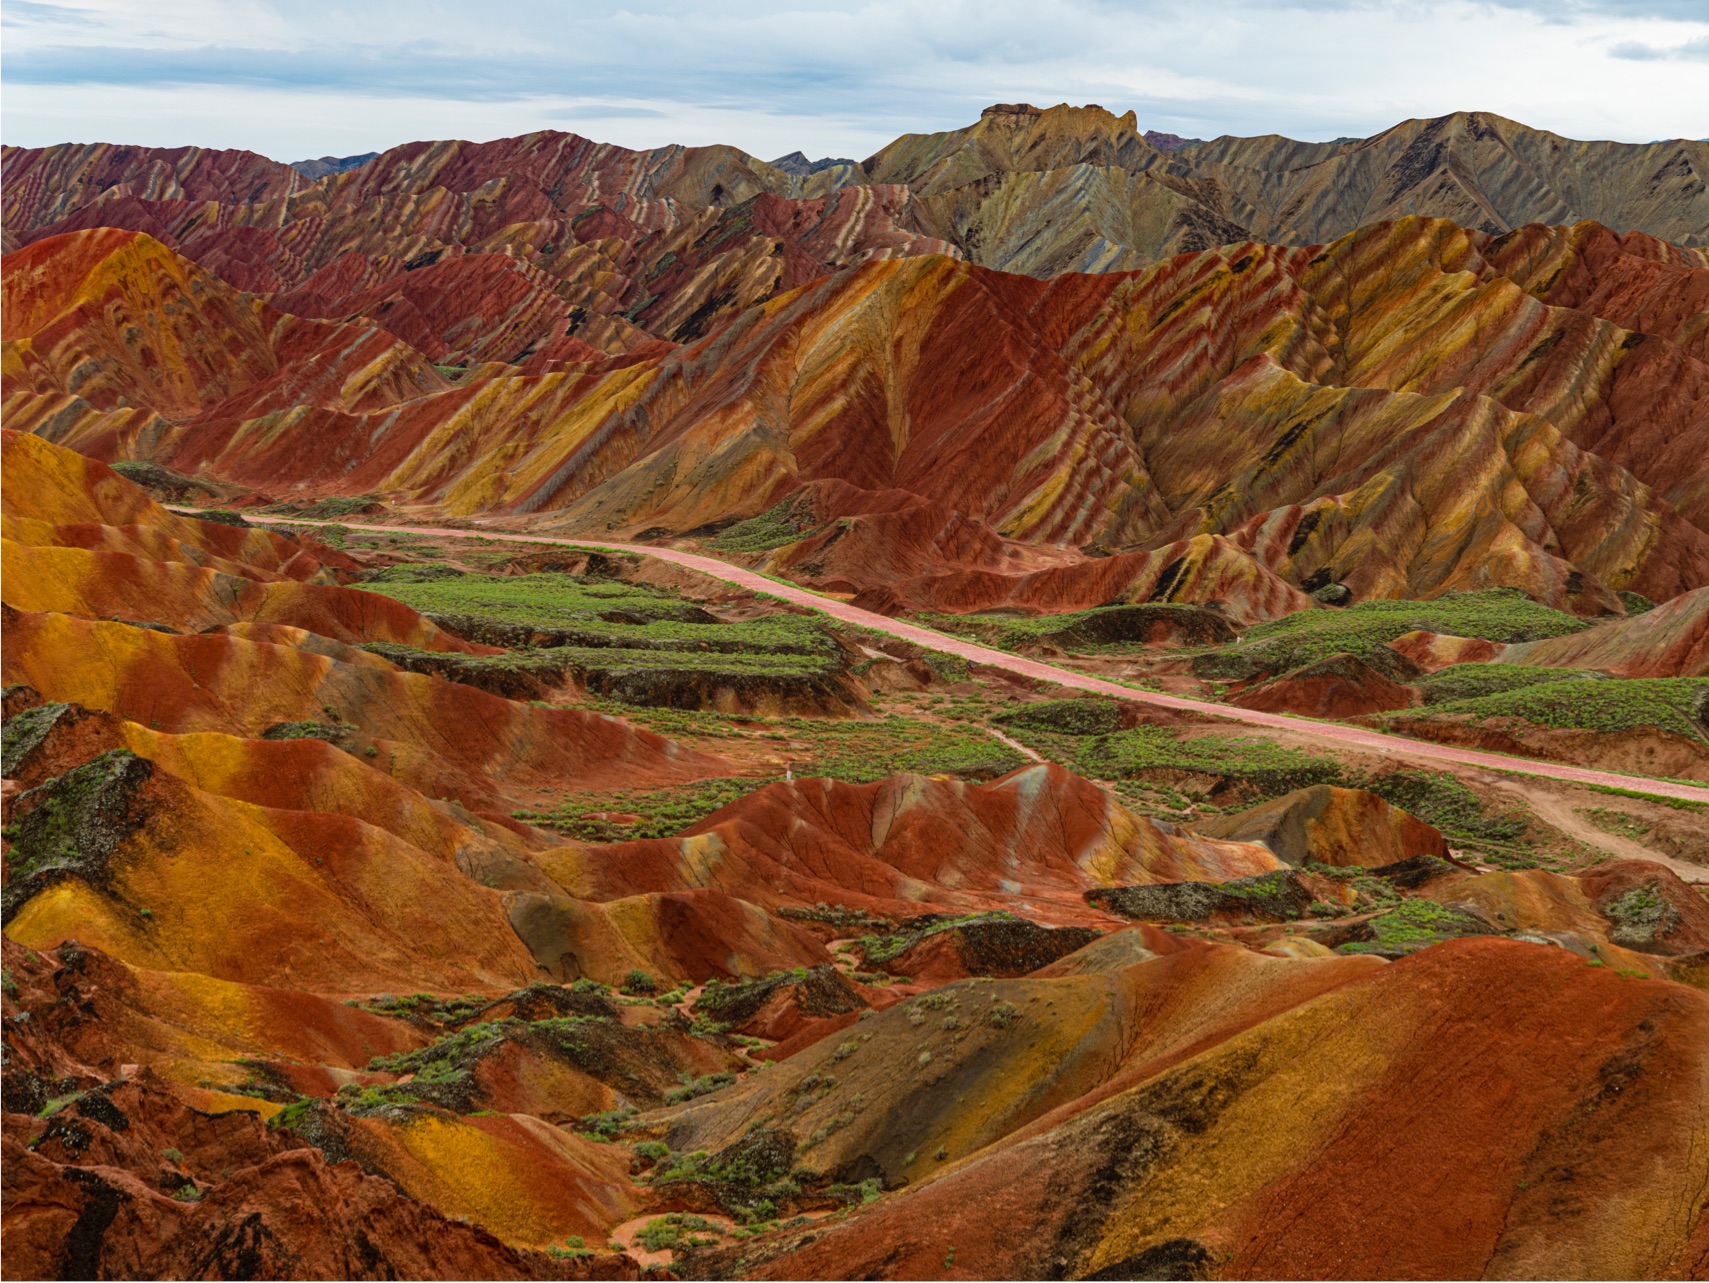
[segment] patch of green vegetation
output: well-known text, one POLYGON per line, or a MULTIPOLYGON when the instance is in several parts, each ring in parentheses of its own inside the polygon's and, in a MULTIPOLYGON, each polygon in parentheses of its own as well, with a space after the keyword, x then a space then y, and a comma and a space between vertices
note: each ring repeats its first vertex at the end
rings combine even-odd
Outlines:
POLYGON ((769 994, 780 986, 805 982, 810 976, 806 967, 796 967, 770 973, 761 978, 724 982, 715 977, 706 982, 695 1004, 696 1010, 704 1010, 715 1014, 751 1006, 755 998, 769 994))
POLYGON ((350 1000, 347 1004, 376 1014, 443 1026, 465 1023, 491 1004, 491 999, 475 994, 458 997, 442 998, 425 992, 402 996, 380 995, 368 1000, 350 1000))
POLYGON ((1577 813, 1585 816, 1593 824, 1604 831, 1633 840, 1640 840, 1651 832, 1653 826, 1625 812, 1602 807, 1588 808, 1575 808, 1577 813))
POLYGON ((427 1047, 376 1058, 369 1063, 370 1071, 415 1075, 409 1084, 362 1088, 352 1091, 353 1083, 339 1090, 341 1095, 349 1091, 353 1105, 366 1106, 418 1100, 460 1109, 467 1106, 474 1065, 523 1023, 518 1021, 480 1022, 444 1036, 427 1047))
POLYGON ((1372 919, 1369 924, 1372 939, 1342 945, 1336 951, 1344 953, 1385 953, 1410 952, 1449 939, 1466 936, 1492 934, 1487 925, 1469 915, 1428 900, 1413 898, 1372 919))
POLYGON ((154 764, 124 749, 113 748, 20 796, 22 817, 9 826, 11 845, 7 855, 8 879, 0 896, 0 918, 7 922, 34 895, 57 881, 75 877, 95 886, 106 883, 108 861, 123 842, 147 820, 134 802, 138 792, 154 774, 154 764))
MULTIPOLYGON (((1111 634, 1112 615, 1125 619, 1144 618, 1147 612, 1163 617, 1179 617, 1185 613, 1180 605, 1169 603, 1116 603, 1073 612, 1028 616, 1003 611, 963 614, 921 613, 920 621, 937 631, 974 640, 997 649, 1017 651, 1048 642, 1071 646, 1077 652, 1091 653, 1132 651, 1134 642, 1107 642, 1098 639, 1111 634)), ((1228 635, 1221 624, 1216 625, 1223 636, 1228 635)))
POLYGON ((1250 784, 1263 796, 1274 796, 1317 784, 1337 782, 1341 770, 1335 760, 1253 737, 1204 736, 1188 739, 1169 727, 1138 727, 1112 734, 1097 736, 1083 743, 1074 759, 1073 768, 1083 775, 1101 778, 1131 777, 1152 770, 1178 770, 1221 777, 1250 784))
POLYGON ((536 679, 551 685, 571 672, 585 679, 597 675, 620 682, 624 676, 675 673, 716 677, 811 677, 829 672, 828 657, 762 651, 753 653, 604 646, 555 646, 525 649, 489 657, 426 651, 398 643, 377 642, 360 646, 409 671, 423 672, 497 691, 516 679, 536 679))
POLYGON ((800 540, 823 526, 814 514, 811 499, 800 494, 783 500, 761 514, 730 526, 709 541, 708 546, 724 553, 754 553, 770 551, 800 540))
POLYGON ((260 737, 271 740, 316 739, 336 744, 343 740, 351 728, 345 723, 327 723, 311 720, 303 720, 277 724, 266 729, 260 737))
POLYGON ((21 768, 24 761, 46 738, 56 723, 73 709, 72 705, 64 703, 45 703, 14 715, 0 730, 0 769, 6 777, 14 777, 21 768))
POLYGON ((1709 678, 1645 678, 1588 682, 1570 679, 1529 685, 1505 692, 1435 704, 1428 709, 1396 714, 1395 719, 1458 715, 1483 723, 1495 718, 1517 718, 1537 725, 1608 732, 1652 727, 1668 733, 1709 742, 1704 710, 1709 704, 1709 678))
POLYGON ((682 1085, 666 1093, 664 1100, 667 1105, 681 1104, 734 1084, 737 1079, 733 1073, 719 1072, 697 1077, 686 1073, 681 1076, 682 1085))
POLYGON ((651 995, 658 992, 658 980, 645 970, 633 969, 627 973, 621 987, 622 992, 632 995, 651 995))
POLYGON ((1072 736, 1106 735, 1120 731, 1123 723, 1123 708, 1117 700, 1100 698, 1070 698, 1027 704, 1011 712, 1001 714, 994 719, 1002 726, 1072 736))
POLYGON ((1608 935, 1611 943, 1627 948, 1652 949, 1658 939, 1678 929, 1682 915, 1662 894, 1654 881, 1635 886, 1601 906, 1601 912, 1613 926, 1608 935))
POLYGON ((1007 1029, 1020 1017, 1019 1007, 1005 1000, 998 1000, 986 1012, 986 1022, 996 1029, 1007 1029))
POLYGON ((1534 863, 1531 851, 1522 841, 1530 826, 1529 818, 1518 814, 1486 815, 1481 799, 1450 772, 1403 771, 1350 781, 1433 825, 1445 835, 1451 845, 1479 851, 1505 867, 1528 867, 1534 863))
POLYGON ((1618 590, 1617 595, 1625 606, 1628 616, 1637 616, 1655 608, 1656 603, 1644 595, 1628 590, 1618 590))
POLYGON ((1461 700, 1482 698, 1540 684, 1553 682, 1597 680, 1600 675, 1586 671, 1511 664, 1454 664, 1420 680, 1425 705, 1434 706, 1461 700))
POLYGON ((335 496, 319 499, 305 506, 282 504, 265 509, 266 513, 297 517, 305 520, 326 521, 335 521, 355 515, 359 515, 372 509, 384 507, 383 501, 377 496, 371 494, 358 496, 335 496))
POLYGON ((250 528, 250 522, 240 513, 234 510, 219 508, 207 508, 196 511, 197 519, 243 528, 250 528))
POLYGON ((668 593, 611 580, 553 572, 514 576, 389 574, 371 577, 362 586, 406 602, 465 638, 511 649, 511 655, 476 658, 440 655, 384 642, 368 647, 402 666, 522 697, 530 680, 559 681, 567 672, 626 706, 685 703, 691 707, 708 697, 708 683, 779 680, 808 687, 837 702, 848 702, 834 683, 850 656, 846 648, 814 617, 783 613, 728 624, 668 593))
POLYGON ((889 927, 888 920, 861 909, 856 909, 843 905, 832 905, 821 901, 811 906, 781 906, 773 911, 776 916, 792 920, 821 922, 838 929, 839 933, 851 931, 871 932, 889 927))
POLYGON ((1251 627, 1238 643, 1205 651, 1193 659, 1194 675, 1214 680, 1242 680, 1266 672, 1283 673, 1340 653, 1364 656, 1406 634, 1418 630, 1504 642, 1528 641, 1571 634, 1590 626, 1583 620, 1537 603, 1518 590, 1505 588, 1451 594, 1429 601, 1373 600, 1338 609, 1311 609, 1251 627))
MULTIPOLYGON (((401 600, 422 613, 471 616, 538 629, 587 628, 591 636, 621 636, 627 631, 659 622, 713 629, 712 633, 674 631, 667 634, 677 641, 718 637, 719 630, 738 626, 717 624, 706 612, 664 590, 605 578, 550 572, 519 575, 433 574, 413 568, 398 568, 366 578, 356 586, 401 600)), ((775 644, 801 643, 802 630, 812 626, 804 617, 791 615, 759 621, 776 625, 766 637, 775 644)))
POLYGON ((615 790, 579 794, 551 812, 519 812, 517 817, 585 842, 611 842, 674 836, 726 806, 772 781, 764 778, 717 778, 655 789, 615 790), (630 823, 598 817, 602 815, 634 815, 640 818, 630 823))
POLYGON ((566 1238, 563 1245, 549 1245, 545 1250, 548 1256, 562 1260, 576 1260, 592 1256, 594 1252, 586 1247, 584 1238, 579 1235, 571 1235, 566 1238))
POLYGON ((717 1224, 699 1216, 685 1213, 674 1212, 653 1219, 641 1228, 637 1237, 644 1249, 650 1253, 668 1250, 677 1251, 715 1245, 720 1239, 708 1235, 721 1235, 722 1231, 717 1224))
MULTIPOLYGON (((926 916, 894 932, 860 937, 858 943, 867 965, 881 965, 905 952, 932 935, 981 922, 1006 922, 1017 921, 1014 914, 999 910, 944 917, 926 916)), ((935 1009, 950 1000, 942 993, 924 996, 915 1005, 935 1009)))
POLYGON ((636 1125, 639 1110, 632 1105, 622 1104, 611 1110, 583 1116, 579 1121, 582 1127, 604 1140, 611 1140, 620 1133, 636 1125))
POLYGON ((1694 812, 1699 812, 1709 809, 1709 803, 1700 802, 1617 787, 1591 784, 1586 786, 1593 791, 1607 795, 1629 798, 1665 805, 1673 809, 1694 812))
POLYGON ((853 783, 869 783, 897 773, 942 774, 983 777, 996 776, 1029 764, 1026 758, 979 730, 893 716, 873 721, 813 721, 787 718, 782 724, 786 730, 810 741, 809 760, 794 767, 797 775, 825 776, 853 783))
POLYGON ((462 577, 466 572, 452 567, 413 563, 407 563, 365 572, 357 582, 363 585, 388 584, 418 584, 462 577))

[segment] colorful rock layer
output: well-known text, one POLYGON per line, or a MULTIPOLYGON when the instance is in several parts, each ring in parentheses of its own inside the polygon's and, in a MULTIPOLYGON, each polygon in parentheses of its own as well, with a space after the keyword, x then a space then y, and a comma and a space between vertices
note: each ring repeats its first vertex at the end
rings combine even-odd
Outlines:
POLYGON ((51 236, 5 257, 7 422, 102 458, 145 458, 271 493, 379 495, 407 510, 500 515, 561 532, 707 536, 762 513, 764 567, 893 608, 1064 610, 1122 600, 1220 602, 1236 618, 1265 619, 1300 608, 1308 591, 1337 582, 1359 597, 1417 597, 1502 584, 1582 615, 1623 614, 1622 589, 1663 601, 1709 581, 1709 368, 1702 349, 1709 268, 1676 246, 1586 223, 1493 235, 1415 216, 1300 251, 1246 242, 1178 257, 1141 272, 1034 279, 991 272, 942 255, 896 258, 837 271, 739 313, 690 345, 647 342, 616 358, 582 344, 556 370, 486 361, 449 380, 399 333, 427 342, 428 311, 461 324, 502 293, 466 276, 470 257, 415 269, 423 288, 388 285, 380 320, 307 321, 231 287, 147 235, 102 229, 51 236))

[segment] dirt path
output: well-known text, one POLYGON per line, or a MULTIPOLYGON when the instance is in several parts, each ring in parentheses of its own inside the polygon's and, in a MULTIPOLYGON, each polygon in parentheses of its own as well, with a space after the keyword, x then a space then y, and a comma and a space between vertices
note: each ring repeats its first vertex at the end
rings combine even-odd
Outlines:
MULTIPOLYGON (((976 644, 858 608, 708 556, 673 549, 599 541, 505 533, 492 529, 251 518, 286 525, 339 525, 348 530, 443 537, 472 537, 501 542, 554 545, 635 554, 655 558, 826 614, 831 617, 977 663, 1072 689, 1225 719, 1323 742, 1335 747, 1394 755, 1447 770, 1457 766, 1521 773, 1574 783, 1634 790, 1709 804, 1709 788, 1431 743, 1340 724, 1244 709, 1185 697, 1140 690, 976 644)), ((195 509, 173 509, 195 516, 195 509)))
POLYGON ((984 727, 986 733, 1004 745, 1035 762, 1044 762, 1044 758, 1034 750, 1000 731, 990 727, 984 727))
POLYGON ((1557 796, 1546 787, 1516 781, 1505 785, 1506 790, 1520 798, 1546 823, 1584 844, 1602 849, 1621 859, 1649 861, 1667 866, 1684 881, 1695 883, 1709 882, 1709 867, 1675 859, 1631 839, 1604 830, 1592 824, 1576 812, 1569 801, 1557 796))

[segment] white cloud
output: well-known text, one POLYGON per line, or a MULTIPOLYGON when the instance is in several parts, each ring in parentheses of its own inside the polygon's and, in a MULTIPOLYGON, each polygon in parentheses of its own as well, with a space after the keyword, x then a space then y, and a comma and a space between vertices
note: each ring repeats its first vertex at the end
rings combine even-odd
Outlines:
POLYGON ((77 0, 8 0, 0 80, 6 142, 31 145, 71 140, 250 147, 281 159, 372 150, 417 138, 498 136, 554 127, 634 146, 724 141, 765 156, 791 151, 862 156, 898 133, 961 126, 991 101, 1098 102, 1114 110, 1136 109, 1143 126, 1202 136, 1279 132, 1307 139, 1372 133, 1405 118, 1480 108, 1574 137, 1709 136, 1709 101, 1693 51, 1709 43, 1709 16, 1701 0, 1242 0, 1185 5, 1157 0, 752 0, 740 8, 697 0, 631 0, 623 5, 511 0, 499 21, 447 0, 77 0))

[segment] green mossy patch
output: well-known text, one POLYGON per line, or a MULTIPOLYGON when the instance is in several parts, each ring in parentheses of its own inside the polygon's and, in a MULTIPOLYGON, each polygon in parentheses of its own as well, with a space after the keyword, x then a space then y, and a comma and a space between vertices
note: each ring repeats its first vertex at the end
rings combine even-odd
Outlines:
POLYGON ((616 790, 580 793, 556 810, 541 812, 519 812, 517 817, 585 842, 602 843, 674 836, 771 781, 749 778, 717 778, 649 790, 616 790), (634 816, 634 820, 611 820, 611 815, 634 816))
POLYGON ((1362 933, 1365 937, 1336 946, 1336 952, 1347 954, 1375 954, 1392 958, 1402 956, 1446 940, 1471 936, 1500 935, 1505 933, 1494 929, 1481 919, 1454 908, 1423 899, 1412 899, 1371 919, 1362 933))
POLYGON ((708 981, 693 1005, 693 1014, 727 1025, 737 1025, 752 1018, 780 991, 793 990, 794 1001, 806 1016, 828 1017, 862 1009, 868 1005, 835 968, 827 963, 811 968, 797 968, 773 973, 760 979, 730 982, 708 981))
POLYGON ((1013 711, 999 715, 994 720, 1004 727, 1080 737, 1112 734, 1121 730, 1124 723, 1123 705, 1114 699, 1094 698, 1069 698, 1029 704, 1013 711))
POLYGON ((1382 649, 1401 636, 1418 630, 1509 643, 1569 635, 1589 626, 1584 620, 1536 603, 1516 589, 1493 589, 1476 592, 1451 594, 1429 601, 1372 600, 1337 609, 1312 609, 1249 628, 1239 643, 1202 653, 1193 659, 1193 674, 1209 680, 1245 680, 1267 673, 1286 673, 1338 653, 1351 653, 1382 670, 1382 649))
POLYGON ((262 509, 265 514, 274 514, 316 521, 338 521, 352 516, 384 513, 386 504, 377 496, 371 494, 356 496, 332 496, 316 500, 304 505, 285 503, 262 509))
POLYGON ((817 517, 810 497, 798 494, 785 499, 758 515, 728 527, 708 542, 710 547, 724 553, 758 553, 770 551, 799 541, 827 524, 817 517))
POLYGON ((1267 922, 1294 921, 1306 915, 1314 901, 1294 870, 1280 870, 1221 883, 1190 882, 1098 888, 1086 892, 1084 898, 1095 907, 1135 920, 1197 922, 1228 916, 1267 922))
POLYGON ((424 1048, 373 1059, 370 1071, 413 1076, 409 1082, 340 1089, 340 1104, 355 1114, 401 1105, 428 1105, 461 1113, 474 1112, 481 1104, 476 1072, 481 1063, 508 1043, 517 1043, 533 1055, 571 1065, 617 1091, 624 1099, 650 1107, 668 1102, 678 1089, 668 1085, 684 1071, 679 1069, 682 1034, 659 1026, 626 1026, 618 1019, 596 1015, 572 1015, 526 1020, 510 1017, 467 1024, 424 1048))
POLYGON ((729 623, 665 592, 598 577, 549 572, 510 576, 400 573, 398 568, 365 580, 363 587, 404 601, 459 637, 512 650, 510 656, 454 656, 386 643, 367 646, 403 668, 464 682, 513 699, 536 698, 572 676, 587 692, 631 705, 695 709, 734 703, 745 708, 782 708, 836 715, 861 705, 861 690, 847 675, 855 654, 815 618, 785 613, 729 623))
MULTIPOLYGON (((563 642, 621 644, 631 630, 646 630, 649 624, 676 624, 677 628, 635 632, 634 637, 647 637, 667 646, 673 640, 717 640, 720 630, 743 626, 722 624, 705 610, 663 590, 603 577, 552 572, 511 575, 485 575, 411 566, 393 568, 367 576, 357 587, 395 598, 430 616, 459 616, 553 634, 564 632, 563 642)), ((751 622, 773 625, 768 629, 753 629, 752 645, 770 644, 778 648, 814 649, 807 635, 818 630, 814 622, 801 616, 784 615, 751 622)))
POLYGON ((943 932, 985 923, 1012 923, 1020 920, 1005 910, 961 915, 926 914, 904 923, 895 931, 877 935, 862 936, 858 942, 865 964, 873 966, 881 966, 913 948, 929 937, 943 932))
POLYGON ((1559 679, 1477 697, 1432 704, 1428 709, 1394 715, 1397 722, 1424 717, 1460 716, 1481 724, 1496 719, 1515 719, 1541 726, 1582 729, 1608 733, 1649 728, 1709 743, 1709 678, 1659 678, 1594 680, 1559 679))
POLYGON ((1339 781, 1341 769, 1334 760, 1258 738, 1209 736, 1186 739, 1169 727, 1138 727, 1084 741, 1072 763, 1078 773, 1095 778, 1134 778, 1150 772, 1184 771, 1248 785, 1262 797, 1277 796, 1297 789, 1339 781))
POLYGON ((1641 951, 1664 951, 1663 938, 1678 928, 1682 919, 1679 909, 1666 899, 1655 882, 1645 882, 1599 905, 1600 913, 1612 923, 1608 939, 1615 945, 1641 951))
POLYGON ((8 778, 15 778, 25 763, 42 745, 58 723, 76 710, 79 706, 66 703, 46 703, 26 710, 6 721, 0 731, 0 772, 8 778))
POLYGON ((1138 604, 1119 603, 1069 613, 1026 616, 1005 612, 986 612, 961 615, 926 613, 919 618, 938 631, 974 639, 1000 650, 1021 651, 1045 645, 1082 652, 1120 651, 1164 641, 1182 645, 1207 646, 1233 642, 1234 630, 1222 614, 1200 607, 1160 603, 1138 604))
POLYGON ((16 798, 15 806, 21 817, 10 826, 9 879, 0 897, 4 921, 8 922, 29 899, 55 882, 77 877, 97 887, 106 885, 109 860, 126 839, 146 822, 147 816, 137 796, 155 774, 154 764, 126 750, 115 748, 16 798))
POLYGON ((1425 705, 1434 708, 1461 700, 1476 699, 1502 694, 1530 686, 1549 683, 1596 680, 1603 676, 1593 672, 1510 664, 1454 664, 1419 680, 1425 705))

